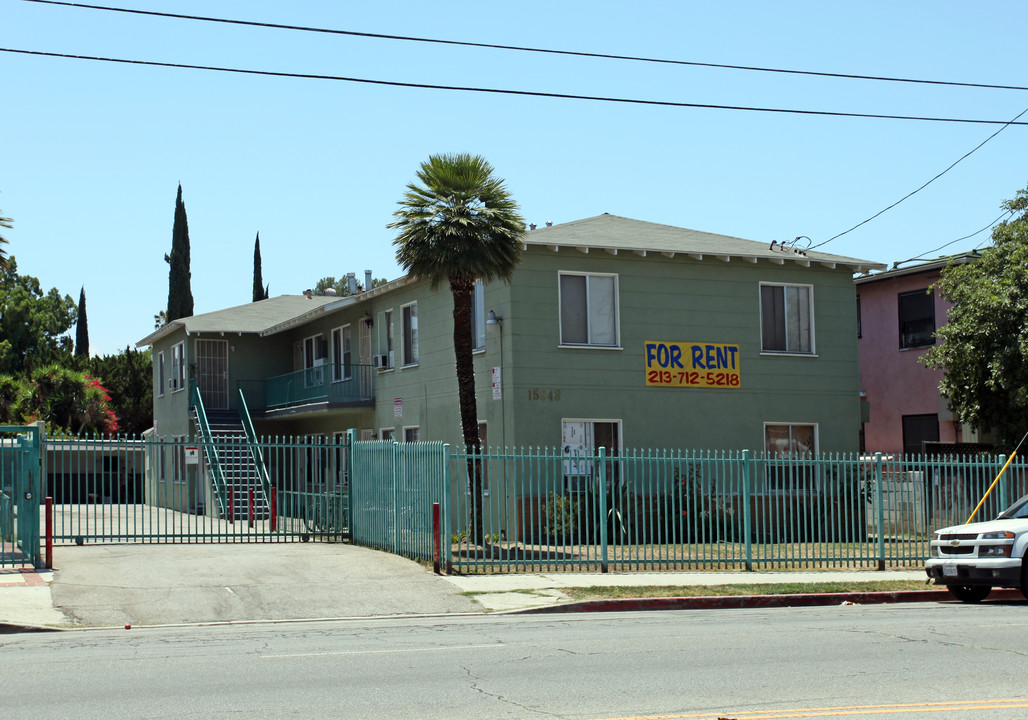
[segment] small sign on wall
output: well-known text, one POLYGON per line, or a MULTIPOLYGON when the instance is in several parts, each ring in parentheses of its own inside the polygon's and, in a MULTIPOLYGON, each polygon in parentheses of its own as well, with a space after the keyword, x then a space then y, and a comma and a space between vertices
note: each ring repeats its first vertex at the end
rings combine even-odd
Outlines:
POLYGON ((403 401, 402 397, 395 397, 394 400, 394 417, 402 417, 403 413, 403 401))
POLYGON ((199 456, 198 447, 192 446, 188 446, 184 448, 185 454, 185 461, 187 465, 199 465, 199 456))
POLYGON ((498 367, 492 367, 491 373, 492 377, 492 398, 495 400, 501 399, 502 395, 502 387, 501 368, 497 366, 498 367))

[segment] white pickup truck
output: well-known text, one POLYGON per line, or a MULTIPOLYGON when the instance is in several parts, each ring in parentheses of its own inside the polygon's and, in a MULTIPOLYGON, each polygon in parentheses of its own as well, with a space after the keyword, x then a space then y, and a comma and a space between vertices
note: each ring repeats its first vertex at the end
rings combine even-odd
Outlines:
POLYGON ((1028 549, 1028 494, 1018 500, 994 520, 951 526, 936 531, 930 545, 930 557, 926 562, 925 571, 936 584, 945 585, 952 595, 963 602, 976 603, 986 598, 994 587, 1017 588, 1028 598, 1028 564, 1025 560, 1028 549))

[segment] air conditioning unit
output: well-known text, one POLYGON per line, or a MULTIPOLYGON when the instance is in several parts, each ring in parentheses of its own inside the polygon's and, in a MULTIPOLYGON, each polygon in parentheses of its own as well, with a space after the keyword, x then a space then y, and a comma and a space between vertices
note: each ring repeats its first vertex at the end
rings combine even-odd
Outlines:
POLYGON ((373 355, 373 364, 374 368, 382 370, 383 369, 387 369, 389 366, 388 361, 390 357, 386 354, 381 355, 373 355))

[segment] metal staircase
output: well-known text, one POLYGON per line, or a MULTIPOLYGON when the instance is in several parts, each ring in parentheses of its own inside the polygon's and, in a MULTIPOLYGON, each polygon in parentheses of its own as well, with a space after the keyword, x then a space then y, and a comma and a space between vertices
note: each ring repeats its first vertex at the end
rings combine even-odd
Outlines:
POLYGON ((206 413, 212 443, 217 447, 223 476, 226 498, 232 497, 231 508, 227 511, 234 520, 246 520, 249 516, 251 490, 254 497, 253 504, 254 520, 262 520, 270 518, 269 502, 265 492, 260 470, 254 460, 254 454, 238 412, 231 410, 211 410, 206 413))
POLYGON ((240 413, 234 410, 215 410, 205 411, 202 400, 194 385, 191 389, 191 411, 197 434, 203 445, 211 475, 214 493, 218 503, 221 517, 237 521, 249 519, 251 510, 251 492, 253 497, 252 508, 254 520, 264 520, 270 518, 270 509, 267 494, 267 477, 255 439, 248 434, 240 413))

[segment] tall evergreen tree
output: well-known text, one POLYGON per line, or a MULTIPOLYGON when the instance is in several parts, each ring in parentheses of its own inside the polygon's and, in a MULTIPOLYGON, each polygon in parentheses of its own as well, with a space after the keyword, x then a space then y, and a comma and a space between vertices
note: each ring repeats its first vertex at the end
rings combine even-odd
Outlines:
POLYGON ((262 265, 259 241, 259 231, 255 239, 254 262, 253 285, 253 301, 255 302, 269 298, 269 287, 263 284, 262 271, 262 265))
POLYGON ((75 357, 89 357, 89 349, 88 326, 86 307, 86 299, 84 291, 84 287, 81 288, 76 323, 75 357))
POLYGON ((170 255, 165 255, 165 260, 170 264, 167 322, 193 315, 193 297, 191 292, 190 251, 187 216, 182 196, 181 184, 179 183, 174 217, 172 249, 170 255))

